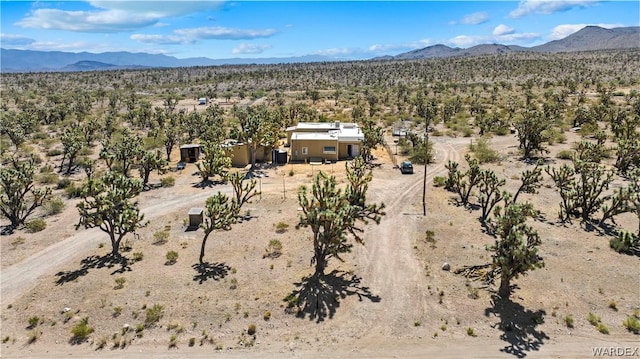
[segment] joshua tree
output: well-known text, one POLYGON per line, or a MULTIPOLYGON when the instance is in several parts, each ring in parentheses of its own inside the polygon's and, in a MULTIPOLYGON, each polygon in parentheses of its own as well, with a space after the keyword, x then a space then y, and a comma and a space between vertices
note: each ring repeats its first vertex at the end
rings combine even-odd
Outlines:
POLYGON ((494 270, 499 268, 501 279, 498 294, 504 299, 508 298, 511 293, 510 282, 514 279, 530 270, 543 267, 545 262, 536 254, 541 241, 537 232, 531 227, 525 224, 527 218, 537 215, 531 204, 511 203, 504 208, 496 207, 496 233, 498 238, 493 246, 488 249, 493 252, 493 266, 494 270))
POLYGON ((218 230, 227 231, 231 230, 233 224, 237 223, 240 218, 240 212, 243 205, 250 202, 251 198, 256 195, 255 188, 256 184, 256 180, 244 181, 244 173, 237 172, 227 176, 234 190, 234 198, 230 199, 227 195, 219 192, 214 196, 207 198, 204 223, 201 226, 205 233, 201 246, 199 262, 202 266, 207 240, 212 232, 218 230))
POLYGON ((352 165, 347 164, 347 177, 349 181, 344 190, 337 188, 336 178, 320 172, 315 177, 310 198, 307 186, 302 186, 298 194, 298 199, 302 209, 297 227, 310 227, 313 233, 313 240, 314 254, 310 263, 315 265, 315 277, 322 276, 330 258, 336 258, 342 261, 340 254, 350 252, 353 246, 349 241, 350 234, 357 243, 364 244, 364 240, 361 236, 363 230, 356 225, 361 222, 366 224, 371 220, 378 224, 383 214, 384 204, 366 204, 366 195, 368 184, 372 178, 371 171, 366 170, 364 160, 359 157, 354 160, 352 165))
POLYGON ((25 223, 26 218, 33 213, 36 208, 40 206, 51 196, 52 190, 47 187, 43 189, 34 188, 34 176, 36 168, 36 164, 33 157, 21 160, 16 155, 8 159, 9 163, 0 167, 0 210, 4 216, 10 221, 10 227, 15 228, 25 223))
POLYGON ((146 151, 140 158, 138 162, 139 170, 140 177, 142 180, 143 187, 147 185, 149 180, 149 177, 152 171, 156 170, 160 173, 162 173, 166 170, 167 162, 160 154, 157 150, 155 153, 151 151, 146 151))
POLYGON ((142 184, 138 179, 129 178, 118 172, 109 171, 99 178, 90 178, 82 190, 83 201, 77 204, 80 217, 79 222, 76 227, 92 228, 97 227, 109 235, 112 247, 112 257, 120 257, 119 251, 121 240, 129 233, 134 233, 137 229, 145 226, 144 216, 140 211, 137 202, 130 201, 142 191, 142 184))
POLYGON ((528 159, 538 152, 544 153, 548 152, 542 144, 547 141, 544 131, 550 127, 550 122, 536 109, 528 108, 521 116, 519 120, 515 121, 514 125, 517 130, 517 134, 520 146, 523 152, 523 157, 528 159))

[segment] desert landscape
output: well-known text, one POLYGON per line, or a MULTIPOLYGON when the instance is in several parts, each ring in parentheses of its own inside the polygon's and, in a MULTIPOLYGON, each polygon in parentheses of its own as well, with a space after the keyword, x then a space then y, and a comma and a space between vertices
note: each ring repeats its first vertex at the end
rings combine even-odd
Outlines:
MULTIPOLYGON (((637 356, 640 313, 639 177, 640 159, 640 52, 636 49, 554 54, 524 53, 436 59, 278 65, 260 65, 54 73, 2 74, 3 209, 9 207, 7 190, 20 163, 33 164, 28 182, 36 189, 51 189, 28 216, 15 226, 6 215, 1 222, 1 356, 13 358, 102 357, 462 357, 540 357, 581 358, 599 355, 602 348, 622 348, 628 356, 637 356), (314 272, 314 239, 311 228, 300 225, 305 212, 299 196, 325 174, 346 192, 350 185, 349 170, 359 159, 276 164, 268 158, 234 168, 223 160, 206 167, 212 157, 225 159, 223 139, 289 150, 285 128, 305 123, 358 123, 366 138, 363 147, 371 151, 364 168, 372 175, 366 194, 366 204, 384 204, 378 221, 357 222, 363 245, 346 231, 346 243, 354 246, 330 256, 321 276, 314 272), (123 191, 125 184, 101 187, 110 172, 137 183, 127 203, 145 216, 117 242, 117 256, 100 219, 87 228, 78 209, 102 193, 123 191), (237 208, 229 225, 212 229, 203 258, 199 259, 206 226, 189 227, 189 209, 205 208, 205 219, 223 215, 223 204, 206 212, 208 197, 236 194, 228 173, 240 173, 244 185, 255 183, 252 199, 237 208), (530 203, 535 211, 509 229, 520 242, 534 231, 540 240, 513 255, 512 267, 498 265, 495 255, 505 211, 530 203), (205 154, 195 163, 181 163, 180 144, 201 143, 205 154), (501 274, 527 261, 511 279, 508 296, 500 292, 501 274), (142 182, 145 152, 158 159, 143 187, 142 182), (140 147, 134 155, 118 157, 118 149, 139 141, 140 147), (402 174, 397 166, 401 161, 413 161, 414 174, 402 174), (539 174, 525 190, 522 185, 526 172, 539 174), (563 167, 572 172, 563 181, 553 175, 563 167), (572 206, 561 207, 566 195, 572 206)), ((37 194, 27 191, 22 201, 30 206, 37 194)))

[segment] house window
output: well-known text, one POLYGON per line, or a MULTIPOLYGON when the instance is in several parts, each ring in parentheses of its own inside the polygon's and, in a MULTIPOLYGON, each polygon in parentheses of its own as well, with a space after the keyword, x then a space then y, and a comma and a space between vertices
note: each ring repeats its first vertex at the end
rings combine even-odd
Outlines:
POLYGON ((323 149, 323 153, 326 154, 336 154, 336 147, 334 146, 324 146, 323 149))
POLYGON ((307 155, 308 153, 308 147, 302 147, 302 155, 307 155))

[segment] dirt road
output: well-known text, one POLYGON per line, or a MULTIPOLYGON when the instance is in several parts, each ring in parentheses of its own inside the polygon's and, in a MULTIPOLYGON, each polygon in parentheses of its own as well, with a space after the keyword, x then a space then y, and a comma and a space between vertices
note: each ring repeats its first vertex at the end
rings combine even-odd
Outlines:
MULTIPOLYGON (((88 230, 81 230, 76 234, 44 249, 24 260, 2 270, 0 277, 0 305, 4 308, 36 285, 40 277, 55 273, 66 264, 77 258, 84 256, 92 249, 96 248, 100 242, 108 241, 106 234, 96 228, 88 230)), ((198 204, 203 205, 207 197, 218 191, 229 194, 233 192, 229 186, 217 186, 213 189, 206 189, 191 195, 167 198, 152 192, 147 192, 140 202, 142 211, 145 215, 145 219, 151 220, 183 207, 187 208, 198 204)))
MULTIPOLYGON (((363 313, 363 318, 379 318, 370 325, 376 328, 375 332, 385 335, 395 335, 394 330, 405 327, 419 318, 431 308, 425 308, 428 293, 423 264, 418 261, 413 248, 416 234, 420 229, 416 222, 422 216, 421 203, 423 184, 424 166, 415 166, 413 175, 401 175, 398 170, 392 175, 399 177, 392 188, 384 188, 374 181, 370 189, 371 201, 383 201, 386 206, 386 214, 379 226, 372 226, 367 234, 368 240, 365 246, 357 246, 356 253, 360 267, 364 269, 363 277, 367 278, 372 292, 380 296, 385 302, 383 312, 372 315, 363 313)), ((459 161, 460 157, 457 147, 461 144, 453 145, 447 142, 435 142, 437 154, 435 162, 427 167, 427 189, 429 192, 434 177, 446 174, 445 164, 450 160, 459 161)), ((372 306, 361 310, 382 310, 381 306, 372 306)), ((381 184, 389 184, 387 180, 381 184)))

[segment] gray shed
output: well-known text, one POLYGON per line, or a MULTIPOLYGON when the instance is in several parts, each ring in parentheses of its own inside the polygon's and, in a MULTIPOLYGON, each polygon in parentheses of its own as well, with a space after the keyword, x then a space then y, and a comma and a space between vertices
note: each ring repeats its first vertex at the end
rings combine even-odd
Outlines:
POLYGON ((203 221, 203 208, 191 208, 188 213, 189 217, 189 227, 198 227, 203 221))

